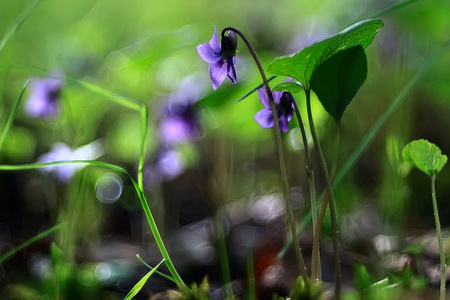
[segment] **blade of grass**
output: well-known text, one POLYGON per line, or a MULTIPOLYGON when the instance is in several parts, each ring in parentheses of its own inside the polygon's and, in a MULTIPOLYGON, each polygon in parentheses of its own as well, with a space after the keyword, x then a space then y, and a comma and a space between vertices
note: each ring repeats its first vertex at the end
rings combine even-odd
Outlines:
POLYGON ((19 251, 25 248, 33 243, 38 241, 61 229, 65 224, 66 223, 61 223, 57 225, 56 225, 45 231, 26 241, 10 250, 4 254, 0 256, 0 265, 1 265, 7 260, 19 251))
POLYGON ((3 37, 0 41, 0 52, 1 52, 8 41, 19 28, 34 9, 41 1, 42 0, 35 0, 31 5, 24 9, 20 15, 19 15, 15 21, 8 29, 3 37))
POLYGON ((173 277, 161 272, 156 270, 154 267, 152 267, 148 264, 141 258, 139 254, 136 254, 136 257, 147 267, 151 270, 153 270, 155 269, 155 273, 175 283, 176 283, 175 279, 173 277))
MULTIPOLYGON (((234 103, 237 103, 243 100, 249 96, 260 88, 264 86, 264 83, 262 83, 260 84, 248 92, 243 96, 234 103)), ((269 82, 277 77, 277 75, 273 75, 267 79, 267 82, 269 82)))
MULTIPOLYGON (((431 68, 446 51, 449 46, 450 48, 450 40, 448 40, 436 51, 430 57, 422 66, 422 67, 408 83, 388 107, 386 110, 372 127, 354 151, 348 158, 338 171, 332 186, 335 187, 342 182, 342 181, 349 172, 359 160, 378 134, 382 127, 387 121, 391 115, 395 112, 411 93, 420 81, 431 68)), ((309 211, 296 231, 298 236, 305 228, 312 218, 311 211, 309 211)), ((292 244, 292 240, 288 240, 288 241, 279 253, 278 256, 280 258, 284 256, 289 248, 292 244)), ((318 200, 318 207, 323 202, 324 193, 322 193, 318 200)))
POLYGON ((25 91, 30 81, 28 80, 25 84, 18 98, 14 104, 14 106, 12 108, 5 126, 1 136, 0 137, 0 151, 1 151, 3 144, 4 141, 9 130, 11 126, 16 113, 19 106, 23 97, 25 91))
POLYGON ((150 271, 134 286, 126 296, 124 299, 124 300, 128 300, 133 298, 142 288, 146 282, 149 278, 164 261, 164 259, 156 266, 150 271))
POLYGON ((125 174, 130 180, 134 187, 139 199, 151 231, 155 239, 155 241, 162 255, 169 270, 176 282, 178 286, 183 286, 185 285, 182 279, 178 273, 173 263, 162 239, 162 238, 148 204, 143 191, 130 173, 129 173, 123 168, 119 166, 103 162, 90 160, 71 160, 67 161, 59 161, 44 163, 34 163, 18 165, 0 165, 0 170, 11 171, 15 171, 35 169, 43 168, 43 167, 77 163, 86 164, 94 166, 107 168, 125 174))

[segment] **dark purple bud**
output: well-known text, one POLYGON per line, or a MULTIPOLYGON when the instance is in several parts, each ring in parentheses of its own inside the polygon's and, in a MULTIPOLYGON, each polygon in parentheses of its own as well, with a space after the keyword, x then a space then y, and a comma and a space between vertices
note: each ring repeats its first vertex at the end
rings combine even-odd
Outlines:
POLYGON ((236 55, 237 45, 237 36, 235 32, 233 31, 229 31, 228 35, 222 37, 221 45, 222 57, 222 61, 226 62, 227 58, 228 58, 236 55))

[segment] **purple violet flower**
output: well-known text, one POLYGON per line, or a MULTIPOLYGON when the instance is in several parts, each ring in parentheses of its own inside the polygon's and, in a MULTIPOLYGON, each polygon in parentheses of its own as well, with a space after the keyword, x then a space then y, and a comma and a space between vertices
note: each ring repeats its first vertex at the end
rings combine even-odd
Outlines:
POLYGON ((185 171, 186 165, 180 152, 170 149, 160 153, 158 162, 156 166, 159 173, 164 179, 169 181, 177 177, 185 171))
MULTIPOLYGON (((289 128, 288 122, 292 119, 294 108, 293 103, 294 99, 291 93, 283 91, 276 91, 272 93, 279 121, 280 127, 281 132, 287 132, 289 128)), ((255 114, 254 119, 259 123, 262 128, 270 128, 274 126, 274 120, 268 97, 265 88, 261 87, 258 91, 258 95, 260 100, 264 107, 264 108, 255 114)))
MULTIPOLYGON (((70 147, 63 143, 55 143, 49 152, 42 155, 38 160, 39 163, 59 161, 78 160, 93 160, 104 154, 102 143, 98 140, 80 147, 73 151, 70 147)), ((41 169, 43 173, 53 173, 60 182, 67 183, 79 169, 80 170, 86 166, 86 164, 78 163, 69 163, 58 165, 45 167, 41 169)))
POLYGON ((26 102, 25 106, 25 110, 28 116, 32 118, 46 118, 52 116, 57 115, 59 111, 59 105, 58 105, 62 83, 61 79, 51 78, 44 78, 40 79, 32 79, 31 84, 30 94, 26 102))
POLYGON ((210 79, 214 90, 216 90, 222 83, 227 76, 228 76, 232 83, 236 83, 236 72, 234 67, 236 60, 237 37, 235 32, 230 31, 227 36, 222 37, 222 45, 219 41, 218 31, 214 25, 214 33, 209 43, 205 43, 198 46, 197 49, 199 55, 204 61, 210 64, 209 69, 210 79))

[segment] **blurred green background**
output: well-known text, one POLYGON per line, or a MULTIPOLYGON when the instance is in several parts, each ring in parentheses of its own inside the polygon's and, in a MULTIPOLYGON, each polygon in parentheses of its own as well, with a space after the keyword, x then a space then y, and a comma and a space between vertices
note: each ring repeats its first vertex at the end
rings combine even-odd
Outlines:
MULTIPOLYGON (((281 192, 272 130, 263 130, 252 118, 262 107, 255 93, 239 103, 234 102, 262 81, 244 43, 239 41, 236 67, 238 82, 235 86, 227 81, 214 93, 208 79, 208 65, 197 55, 196 46, 210 40, 215 25, 219 31, 226 26, 238 27, 253 44, 266 69, 275 57, 292 53, 311 43, 338 32, 357 21, 372 17, 400 3, 396 1, 328 1, 260 0, 196 1, 42 0, 0 51, 0 128, 4 128, 11 110, 27 80, 59 71, 66 79, 61 92, 60 115, 49 119, 30 119, 20 107, 0 152, 0 164, 21 164, 34 162, 57 142, 63 142, 74 149, 101 138, 106 152, 99 160, 120 165, 135 176, 140 152, 140 122, 138 113, 113 102, 103 94, 82 87, 78 81, 89 82, 107 91, 143 102, 149 107, 149 128, 146 166, 154 166, 162 147, 158 132, 163 108, 172 94, 177 93, 186 78, 195 78, 189 85, 199 93, 196 105, 202 138, 177 146, 185 166, 184 171, 169 180, 149 181, 146 193, 163 232, 169 237, 173 230, 214 215, 217 209, 228 203, 251 202, 257 195, 281 192)), ((412 139, 425 138, 439 146, 445 154, 450 155, 448 132, 450 125, 450 55, 444 55, 419 83, 405 102, 387 123, 358 163, 336 191, 342 239, 351 251, 352 239, 365 239, 354 234, 367 224, 367 238, 382 234, 403 237, 425 232, 434 226, 428 181, 425 176, 404 166, 401 155, 404 145, 412 139)), ((95 199, 95 189, 98 178, 107 171, 97 168, 86 168, 67 184, 62 184, 35 170, 19 172, 0 172, 0 249, 4 252, 60 221, 74 225, 54 239, 63 250, 65 261, 90 262, 96 249, 109 241, 117 239, 150 251, 152 237, 141 219, 139 203, 130 182, 125 178, 121 200, 112 204, 103 204, 95 199)), ((406 5, 381 16, 385 26, 379 31, 367 52, 369 67, 367 80, 344 115, 338 166, 343 163, 389 105, 432 54, 450 38, 450 2, 445 0, 407 1, 406 5)), ((296 122, 291 121, 291 132, 284 135, 291 184, 299 194, 296 205, 299 215, 305 216, 308 206, 308 184, 296 122)), ((48 253, 50 240, 21 255, 25 261, 13 260, 1 266, 0 283, 2 288, 23 282, 21 275, 35 289, 38 284, 24 270, 29 269, 31 253, 48 253)), ((314 97, 313 102, 316 124, 327 158, 331 159, 335 139, 333 122, 314 97)), ((4 0, 0 2, 0 36, 4 35, 18 17, 34 1, 4 0)), ((450 170, 447 166, 437 178, 437 193, 443 226, 450 226, 450 170)), ((317 187, 321 191, 325 185, 321 175, 317 170, 317 187)), ((304 94, 296 94, 301 108, 304 114, 304 94)), ((134 249, 129 249, 127 260, 134 260, 134 249)), ((325 237, 330 229, 325 223, 325 237)), ((23 104, 29 93, 27 88, 23 104)), ((148 260, 155 261, 149 253, 148 260)))

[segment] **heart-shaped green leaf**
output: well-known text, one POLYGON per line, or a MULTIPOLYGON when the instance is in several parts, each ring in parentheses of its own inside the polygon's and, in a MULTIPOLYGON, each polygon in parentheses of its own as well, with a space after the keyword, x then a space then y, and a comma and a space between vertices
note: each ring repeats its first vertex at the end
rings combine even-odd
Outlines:
POLYGON ((406 161, 416 168, 420 170, 429 176, 432 176, 438 174, 446 163, 447 161, 447 156, 442 154, 440 148, 434 144, 423 139, 413 141, 406 145, 403 151, 403 156, 406 161))
POLYGON ((301 82, 305 89, 310 89, 310 80, 313 73, 318 66, 331 57, 339 52, 355 46, 361 45, 364 50, 369 46, 378 30, 384 26, 381 20, 376 19, 374 20, 365 20, 357 23, 347 28, 338 34, 322 41, 311 45, 298 52, 288 56, 277 57, 269 67, 270 72, 277 75, 286 76, 294 78, 301 82))
POLYGON ((342 51, 329 58, 319 65, 313 73, 310 82, 311 89, 315 92, 325 109, 335 120, 336 122, 340 122, 344 112, 367 77, 367 60, 364 50, 360 44, 342 51))

